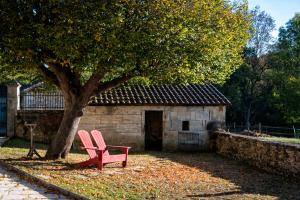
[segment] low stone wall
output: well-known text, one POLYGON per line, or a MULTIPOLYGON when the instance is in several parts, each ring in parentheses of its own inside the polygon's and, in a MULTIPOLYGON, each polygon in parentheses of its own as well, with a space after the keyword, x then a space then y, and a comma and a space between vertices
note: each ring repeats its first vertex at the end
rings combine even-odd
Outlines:
MULTIPOLYGON (((36 123, 37 125, 33 132, 34 132, 34 141, 44 143, 48 144, 56 133, 58 129, 63 116, 63 111, 27 111, 31 116, 35 116, 37 118, 36 123)), ((28 116, 24 116, 22 112, 18 112, 17 116, 15 132, 15 136, 22 138, 28 139, 29 141, 30 137, 30 132, 29 128, 25 126, 25 121, 28 116)))
POLYGON ((225 156, 242 160, 253 166, 255 166, 266 171, 283 175, 297 177, 299 178, 300 174, 300 145, 286 144, 287 143, 264 141, 263 139, 254 137, 234 134, 222 132, 218 132, 216 139, 216 149, 219 154, 225 156))

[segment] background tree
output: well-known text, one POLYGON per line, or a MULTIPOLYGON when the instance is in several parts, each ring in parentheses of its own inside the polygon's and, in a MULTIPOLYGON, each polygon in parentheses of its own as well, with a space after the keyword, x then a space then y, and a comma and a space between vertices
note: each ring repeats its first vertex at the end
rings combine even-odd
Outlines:
POLYGON ((261 11, 259 7, 257 7, 251 12, 252 20, 251 38, 244 52, 244 62, 238 70, 232 75, 230 80, 225 85, 223 89, 225 93, 233 102, 233 106, 229 108, 228 117, 231 121, 241 121, 237 119, 243 119, 246 126, 250 126, 251 119, 253 120, 258 108, 261 109, 259 102, 264 101, 266 96, 272 91, 268 82, 269 73, 268 56, 268 51, 270 50, 273 38, 271 34, 275 27, 275 23, 271 16, 264 11, 261 11))
POLYGON ((278 41, 275 47, 271 53, 271 60, 273 68, 272 75, 272 79, 274 83, 273 93, 272 98, 272 104, 275 110, 280 113, 282 117, 282 121, 288 124, 300 124, 300 109, 299 105, 300 93, 300 14, 296 14, 286 25, 285 27, 280 28, 278 41))
POLYGON ((7 64, 6 70, 9 71, 16 66, 22 69, 30 69, 43 75, 45 79, 54 84, 61 90, 65 100, 64 115, 57 134, 49 146, 46 158, 51 159, 64 158, 68 153, 75 136, 80 119, 83 113, 83 109, 88 103, 91 96, 133 79, 140 79, 145 80, 149 83, 176 82, 199 82, 210 81, 216 83, 222 83, 241 62, 241 51, 248 39, 249 21, 246 2, 238 4, 232 4, 224 0, 198 0, 194 1, 186 0, 144 0, 126 1, 122 0, 100 1, 89 0, 85 1, 74 0, 66 1, 59 0, 43 1, 8 0, 0 2, 0 19, 1 27, 0 49, 2 61, 7 64))

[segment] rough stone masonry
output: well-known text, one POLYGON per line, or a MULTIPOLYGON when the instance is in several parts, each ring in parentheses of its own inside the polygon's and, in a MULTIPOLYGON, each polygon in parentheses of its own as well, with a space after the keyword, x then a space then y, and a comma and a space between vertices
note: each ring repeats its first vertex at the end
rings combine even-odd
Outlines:
POLYGON ((216 143, 216 148, 218 153, 228 157, 232 157, 237 159, 242 160, 253 166, 255 166, 266 171, 283 175, 295 177, 300 179, 300 145, 269 141, 266 141, 260 138, 249 136, 239 135, 230 133, 222 132, 217 132, 216 143))

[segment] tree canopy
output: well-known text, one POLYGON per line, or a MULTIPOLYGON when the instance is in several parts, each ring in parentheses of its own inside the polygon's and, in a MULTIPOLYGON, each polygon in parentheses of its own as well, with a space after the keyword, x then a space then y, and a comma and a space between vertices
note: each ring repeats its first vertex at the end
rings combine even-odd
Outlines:
POLYGON ((186 82, 202 82, 206 80, 217 82, 224 82, 241 61, 240 53, 248 37, 248 29, 249 21, 247 17, 245 4, 232 5, 224 0, 210 1, 206 0, 190 1, 185 0, 177 1, 166 0, 154 1, 127 1, 121 0, 103 1, 21 1, 1 1, 1 51, 5 56, 5 62, 11 64, 5 68, 8 72, 11 66, 30 67, 38 68, 41 63, 57 63, 77 73, 81 81, 85 82, 95 72, 103 74, 102 82, 128 74, 132 74, 146 78, 151 82, 179 81, 186 82))
POLYGON ((291 124, 300 124, 300 109, 298 105, 299 100, 300 96, 300 52, 300 14, 296 14, 286 25, 279 30, 279 37, 278 42, 275 47, 273 52, 271 53, 272 57, 271 61, 274 69, 273 74, 273 79, 275 84, 273 92, 273 101, 274 107, 282 114, 284 122, 291 124))

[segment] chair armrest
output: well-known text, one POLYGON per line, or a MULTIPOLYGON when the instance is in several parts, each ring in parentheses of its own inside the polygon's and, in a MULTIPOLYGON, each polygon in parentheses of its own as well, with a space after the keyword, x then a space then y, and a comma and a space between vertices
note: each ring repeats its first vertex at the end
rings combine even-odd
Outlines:
POLYGON ((125 149, 129 149, 132 147, 124 146, 117 146, 111 145, 107 145, 107 148, 120 148, 125 149))
POLYGON ((82 149, 87 149, 96 150, 100 150, 96 147, 79 147, 82 149))

